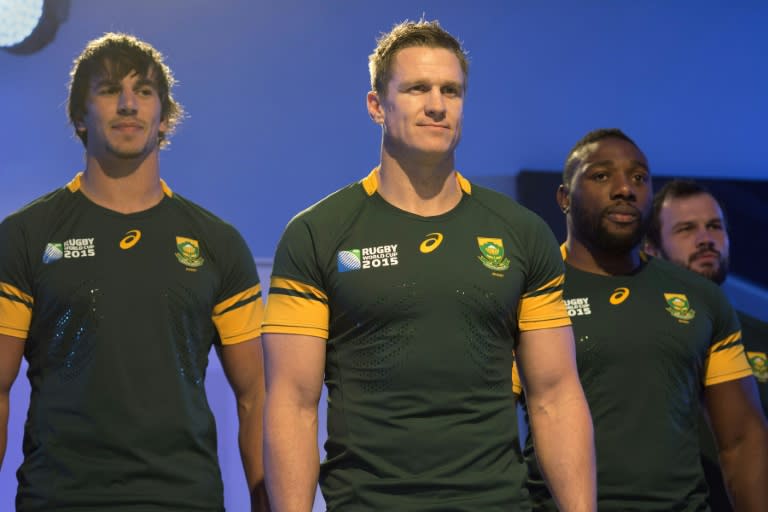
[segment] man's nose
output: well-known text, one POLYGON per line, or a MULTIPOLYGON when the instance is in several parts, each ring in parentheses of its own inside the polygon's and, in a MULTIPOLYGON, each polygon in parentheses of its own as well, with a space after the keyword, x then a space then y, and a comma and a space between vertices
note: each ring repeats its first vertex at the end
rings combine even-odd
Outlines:
POLYGON ((630 200, 636 200, 636 186, 632 179, 623 172, 614 172, 612 178, 612 197, 618 197, 630 200))
POLYGON ((445 100, 442 93, 439 88, 432 88, 427 94, 425 109, 426 113, 432 118, 442 118, 445 114, 446 109, 445 104, 445 100))
POLYGON ((121 114, 132 114, 136 112, 137 99, 136 95, 134 91, 130 89, 123 89, 119 95, 118 102, 118 112, 121 114))

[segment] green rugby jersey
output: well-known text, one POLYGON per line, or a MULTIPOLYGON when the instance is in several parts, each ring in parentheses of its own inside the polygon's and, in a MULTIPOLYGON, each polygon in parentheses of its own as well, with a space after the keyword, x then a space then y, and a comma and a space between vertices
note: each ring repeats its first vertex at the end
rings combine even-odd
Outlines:
MULTIPOLYGON (((699 458, 700 451, 698 425, 702 413, 701 396, 704 387, 748 376, 752 373, 745 356, 736 314, 717 285, 704 278, 663 260, 651 258, 632 276, 604 276, 581 271, 566 264, 564 299, 573 323, 580 377, 593 417, 597 465, 598 507, 599 511, 707 511, 707 490, 699 458)), ((529 434, 525 451, 530 468, 529 488, 536 510, 556 510, 539 472, 529 434)))
MULTIPOLYGON (((741 311, 736 311, 741 325, 743 344, 756 381, 764 414, 768 417, 768 323, 762 321, 741 311)), ((725 487, 719 462, 718 450, 706 419, 702 418, 701 426, 702 462, 710 492, 709 502, 713 511, 720 512, 730 512, 732 508, 725 487)))
POLYGON ((457 175, 464 197, 450 213, 424 218, 391 206, 377 193, 378 173, 376 168, 366 179, 340 190, 295 217, 287 227, 276 253, 263 332, 311 335, 327 339, 325 380, 328 390, 328 437, 320 481, 329 511, 389 510, 456 511, 529 510, 524 486, 525 467, 514 444, 518 430, 509 377, 519 331, 570 325, 562 301, 563 266, 553 234, 540 218, 503 195, 473 185, 457 175))
POLYGON ((165 195, 158 205, 141 213, 121 214, 95 205, 81 193, 79 174, 68 186, 40 198, 0 223, 0 333, 24 339, 31 398, 24 435, 24 461, 18 472, 17 508, 21 512, 102 510, 147 512, 166 511, 223 511, 223 491, 217 456, 214 420, 205 396, 204 381, 211 344, 234 344, 259 336, 262 317, 261 293, 253 259, 237 230, 164 186, 165 195))

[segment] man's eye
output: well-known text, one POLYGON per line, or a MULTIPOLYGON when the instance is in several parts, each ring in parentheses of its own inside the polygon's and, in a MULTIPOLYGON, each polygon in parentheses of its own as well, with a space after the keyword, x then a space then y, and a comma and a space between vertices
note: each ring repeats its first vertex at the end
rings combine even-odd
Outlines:
POLYGON ((443 93, 446 95, 451 96, 458 96, 460 93, 458 88, 454 87, 447 87, 443 89, 443 93))
POLYGON ((597 172, 592 175, 592 179, 596 181, 605 181, 608 177, 607 173, 603 172, 597 172))
POLYGON ((118 87, 112 86, 105 86, 107 87, 102 87, 97 90, 98 95, 108 95, 115 94, 119 91, 118 87))
POLYGON ((642 173, 638 173, 633 176, 633 178, 636 182, 641 183, 646 183, 648 180, 648 176, 642 173))
POLYGON ((151 96, 155 93, 153 89, 149 87, 144 87, 146 88, 141 88, 138 92, 140 95, 145 96, 151 96))

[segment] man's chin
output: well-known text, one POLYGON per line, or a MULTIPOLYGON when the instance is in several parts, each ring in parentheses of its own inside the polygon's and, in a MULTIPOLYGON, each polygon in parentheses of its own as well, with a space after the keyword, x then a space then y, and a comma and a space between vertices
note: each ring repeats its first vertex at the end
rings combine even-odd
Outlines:
POLYGON ((123 160, 135 160, 143 157, 149 153, 146 147, 136 148, 119 148, 111 146, 107 148, 108 153, 115 158, 123 160))
POLYGON ((694 263, 688 266, 689 269, 718 284, 722 284, 727 276, 727 272, 720 263, 712 264, 708 263, 704 264, 694 262, 694 263))

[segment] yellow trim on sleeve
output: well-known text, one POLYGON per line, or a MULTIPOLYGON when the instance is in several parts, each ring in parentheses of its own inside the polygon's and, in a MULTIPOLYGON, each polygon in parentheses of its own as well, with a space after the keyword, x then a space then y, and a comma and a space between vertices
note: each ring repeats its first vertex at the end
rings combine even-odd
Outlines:
POLYGON ((708 386, 734 380, 752 375, 752 369, 746 356, 743 345, 741 341, 741 330, 731 334, 725 338, 712 344, 709 350, 708 356, 704 368, 704 385, 708 386))
POLYGON ((328 339, 329 317, 329 311, 326 294, 313 286, 293 280, 279 277, 273 277, 271 283, 262 330, 263 333, 298 334, 314 336, 324 339, 328 339))
MULTIPOLYGON (((565 277, 564 274, 560 274, 559 276, 546 283, 542 286, 535 290, 524 294, 523 297, 528 297, 542 294, 542 293, 548 291, 546 290, 552 289, 552 293, 559 291, 555 289, 562 287, 565 281, 565 277)), ((562 294, 561 288, 560 290, 561 296, 562 294)))
POLYGON ((523 392, 522 384, 520 378, 517 364, 513 362, 512 371, 512 378, 511 376, 512 384, 512 389, 513 393, 520 396, 523 392))
POLYGON ((29 327, 31 323, 34 301, 33 297, 25 293, 16 287, 7 283, 0 282, 0 334, 6 335, 22 339, 26 339, 28 334, 29 327))
POLYGON ((256 284, 256 285, 232 296, 214 306, 213 313, 214 316, 219 315, 236 305, 237 303, 252 299, 261 293, 261 289, 260 284, 256 284))
POLYGON ((261 335, 260 327, 263 320, 264 311, 260 285, 256 285, 225 300, 216 305, 213 310, 212 320, 216 327, 223 345, 229 345, 247 341, 261 335))
POLYGON ((567 312, 563 298, 562 286, 564 282, 564 275, 562 274, 536 290, 526 294, 521 298, 518 308, 518 327, 522 331, 559 327, 571 325, 570 317, 567 312))

